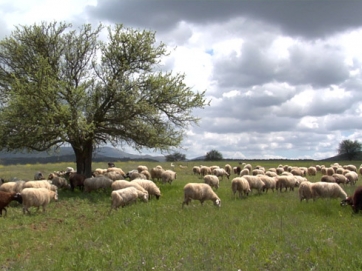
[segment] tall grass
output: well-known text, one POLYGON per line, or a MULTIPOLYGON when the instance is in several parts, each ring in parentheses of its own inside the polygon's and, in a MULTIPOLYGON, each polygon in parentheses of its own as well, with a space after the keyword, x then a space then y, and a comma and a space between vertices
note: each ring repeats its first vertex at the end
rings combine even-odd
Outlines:
MULTIPOLYGON (((258 270, 362 270, 362 261, 359 250, 361 246, 360 235, 361 215, 353 215, 350 207, 340 207, 338 198, 305 202, 300 202, 298 198, 298 190, 285 192, 270 192, 259 195, 255 192, 247 198, 236 199, 232 196, 230 181, 224 178, 217 192, 222 201, 222 205, 219 209, 210 202, 205 202, 203 207, 195 201, 181 209, 183 198, 183 186, 189 182, 203 182, 192 174, 192 166, 199 163, 187 162, 188 169, 182 169, 176 166, 177 178, 172 184, 159 184, 162 195, 160 200, 153 199, 147 203, 138 203, 110 213, 110 192, 96 192, 88 194, 79 192, 59 191, 59 201, 49 204, 45 213, 31 209, 31 215, 23 215, 21 206, 13 202, 8 209, 8 216, 0 219, 1 230, 0 243, 1 247, 0 260, 0 270, 258 270)), ((47 174, 54 170, 60 170, 72 165, 61 163, 55 164, 4 166, 0 168, 0 174, 8 179, 14 177, 31 179, 36 171, 40 170, 47 174)), ((299 166, 308 166, 312 162, 294 161, 252 161, 253 166, 259 164, 268 168, 287 163, 299 166)), ((115 164, 126 171, 136 168, 139 162, 119 162, 115 164)), ((347 186, 343 187, 349 195, 356 187, 347 186)), ((202 163, 207 165, 216 164, 223 166, 226 162, 202 163)), ((105 167, 105 163, 95 163, 93 167, 105 167)), ((144 162, 150 168, 156 166, 156 163, 144 162)), ((308 179, 315 181, 321 179, 319 175, 308 179)), ((160 163, 165 168, 170 168, 168 163, 160 163)), ((234 162, 229 162, 233 167, 238 165, 234 162)))

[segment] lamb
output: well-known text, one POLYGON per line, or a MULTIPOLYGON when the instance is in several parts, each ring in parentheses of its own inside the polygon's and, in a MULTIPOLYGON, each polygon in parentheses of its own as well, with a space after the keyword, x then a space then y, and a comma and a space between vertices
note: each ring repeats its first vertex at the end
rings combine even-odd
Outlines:
POLYGON ((300 184, 298 192, 300 201, 302 202, 303 199, 305 199, 307 203, 309 199, 313 199, 314 200, 312 188, 313 183, 312 183, 308 181, 300 184))
POLYGON ((236 192, 237 190, 239 194, 239 198, 241 198, 243 193, 244 193, 244 195, 248 196, 251 191, 249 183, 245 178, 241 177, 236 177, 231 181, 231 185, 234 196, 234 200, 235 198, 236 192))
POLYGON ((28 188, 45 188, 49 190, 56 191, 57 191, 58 187, 55 187, 57 186, 51 184, 48 180, 42 180, 38 181, 29 181, 24 183, 23 189, 28 188))
POLYGON ((270 177, 266 175, 260 174, 262 175, 257 175, 264 183, 265 185, 263 191, 266 191, 266 194, 270 188, 274 193, 274 189, 276 189, 276 185, 277 177, 270 177))
POLYGON ((30 214, 29 207, 38 207, 37 209, 38 211, 41 205, 44 213, 45 212, 45 208, 48 203, 53 199, 56 201, 58 200, 58 196, 57 192, 44 188, 24 188, 22 192, 21 193, 23 200, 23 213, 28 212, 26 213, 30 214))
POLYGON ((347 195, 345 191, 341 188, 341 186, 336 183, 317 182, 312 185, 313 198, 315 199, 320 197, 321 198, 342 198, 340 199, 345 200, 347 199, 347 195))
POLYGON ((352 171, 349 172, 345 174, 345 175, 348 180, 348 181, 351 185, 355 185, 358 180, 358 174, 356 172, 352 171))
POLYGON ((175 172, 171 170, 167 170, 163 171, 161 175, 162 183, 167 183, 171 184, 174 179, 175 181, 176 177, 176 172, 175 172))
POLYGON ((362 209, 362 186, 358 186, 355 190, 352 196, 347 197, 347 199, 341 201, 340 205, 345 205, 347 204, 351 206, 354 213, 358 213, 360 209, 361 211, 362 209))
POLYGON ((112 190, 117 190, 129 187, 133 187, 145 193, 149 193, 143 187, 138 184, 134 182, 130 182, 125 180, 118 180, 114 182, 113 182, 111 186, 112 190))
POLYGON ((7 210, 6 208, 10 203, 10 202, 14 200, 22 204, 22 197, 20 193, 12 193, 0 191, 0 215, 1 217, 4 209, 4 218, 7 214, 7 210))
POLYGON ((205 175, 204 178, 204 183, 208 184, 211 187, 215 187, 215 189, 218 189, 219 187, 219 178, 217 176, 213 175, 205 175))
POLYGON ((22 190, 25 183, 25 181, 21 180, 13 182, 9 182, 3 183, 0 187, 0 191, 12 193, 20 193, 22 190))
POLYGON ((118 190, 115 190, 111 192, 111 199, 112 197, 111 208, 109 214, 111 213, 112 209, 117 209, 121 206, 122 208, 132 203, 136 202, 139 197, 143 198, 144 201, 148 201, 147 195, 145 194, 139 194, 142 193, 142 192, 133 187, 129 187, 118 190))
POLYGON ((212 170, 213 175, 214 175, 218 177, 220 177, 221 175, 222 179, 222 181, 224 176, 226 176, 229 180, 229 175, 226 171, 225 169, 221 168, 216 168, 212 170))
POLYGON ((191 201, 192 200, 199 200, 201 204, 202 206, 204 202, 204 201, 209 200, 213 201, 214 205, 218 206, 219 208, 221 205, 221 200, 209 185, 204 183, 189 183, 184 186, 184 200, 182 204, 182 209, 186 203, 187 206, 191 201))
POLYGON ((86 178, 84 181, 84 191, 89 193, 94 190, 103 189, 105 192, 107 188, 111 188, 112 183, 113 181, 109 178, 105 176, 97 176, 99 177, 86 178))
POLYGON ((136 179, 131 181, 132 182, 134 182, 138 184, 142 187, 148 192, 149 196, 150 197, 154 195, 157 198, 155 199, 159 199, 161 195, 161 193, 159 187, 152 181, 150 180, 136 179))
POLYGON ((244 175, 243 177, 248 181, 251 190, 252 189, 256 189, 260 195, 262 191, 263 191, 265 187, 265 183, 259 178, 261 177, 250 175, 244 175))

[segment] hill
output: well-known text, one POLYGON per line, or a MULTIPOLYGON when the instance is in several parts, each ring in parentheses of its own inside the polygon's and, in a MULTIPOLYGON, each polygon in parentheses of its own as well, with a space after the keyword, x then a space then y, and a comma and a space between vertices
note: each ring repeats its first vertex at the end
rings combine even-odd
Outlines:
MULTIPOLYGON (((44 163, 67 162, 75 162, 75 156, 72 147, 61 147, 59 150, 50 152, 33 152, 29 153, 25 152, 10 152, 0 151, 0 164, 6 165, 13 164, 25 164, 44 163)), ((101 147, 96 149, 93 155, 93 161, 98 162, 112 162, 121 160, 126 161, 130 160, 139 161, 151 161, 164 162, 166 157, 162 156, 141 155, 127 153, 116 148, 110 147, 101 147)))

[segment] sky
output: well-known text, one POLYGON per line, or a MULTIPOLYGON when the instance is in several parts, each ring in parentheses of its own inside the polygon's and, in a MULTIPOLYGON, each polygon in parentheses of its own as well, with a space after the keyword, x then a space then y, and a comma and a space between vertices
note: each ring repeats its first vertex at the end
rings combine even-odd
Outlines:
MULTIPOLYGON (((206 91, 206 97, 211 105, 194 111, 194 115, 200 118, 198 125, 191 125, 187 130, 181 148, 174 150, 185 154, 188 160, 205 155, 208 151, 217 150, 226 158, 237 159, 323 159, 337 155, 338 144, 346 139, 362 141, 362 15, 362 1, 304 0, 255 1, 201 0, 91 0, 64 1, 41 0, 0 0, 0 39, 10 34, 16 25, 29 25, 45 21, 63 21, 77 25, 90 23, 96 26, 101 23, 106 25, 120 23, 127 27, 155 31, 157 40, 164 42, 170 48, 171 54, 162 60, 165 69, 186 74, 185 82, 196 92, 206 91)), ((145 149, 142 154, 159 154, 145 149)), ((136 151, 127 147, 122 150, 132 153, 136 151)))

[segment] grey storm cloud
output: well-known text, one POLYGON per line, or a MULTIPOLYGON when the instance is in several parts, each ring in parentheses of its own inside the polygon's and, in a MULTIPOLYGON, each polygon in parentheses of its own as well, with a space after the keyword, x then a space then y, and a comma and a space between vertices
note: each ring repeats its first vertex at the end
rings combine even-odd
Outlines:
POLYGON ((123 0, 119 1, 109 0, 98 1, 97 6, 88 6, 87 11, 90 17, 101 20, 108 20, 114 23, 122 23, 144 28, 145 27, 162 31, 167 31, 175 27, 178 22, 185 20, 196 24, 227 20, 236 17, 242 16, 247 18, 261 20, 268 24, 272 24, 278 26, 286 35, 299 36, 309 39, 324 36, 354 28, 362 26, 362 17, 360 13, 362 9, 362 1, 353 1, 349 0, 345 1, 291 1, 287 0, 273 1, 256 0, 250 1, 243 0, 239 1, 225 0, 227 1, 208 1, 204 0, 186 1, 171 0, 167 1, 157 0, 141 1, 143 0, 123 0))

